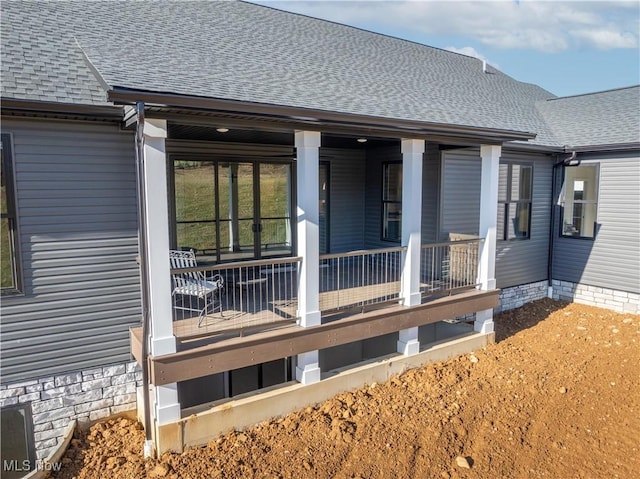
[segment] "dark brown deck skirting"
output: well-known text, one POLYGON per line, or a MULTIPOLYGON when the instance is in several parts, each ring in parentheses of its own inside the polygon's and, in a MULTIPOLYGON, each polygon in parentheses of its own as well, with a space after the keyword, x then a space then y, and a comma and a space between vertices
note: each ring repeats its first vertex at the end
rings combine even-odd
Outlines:
MULTIPOLYGON (((428 324, 482 310, 497 307, 499 290, 482 291, 475 290, 437 299, 427 303, 411 307, 395 306, 337 320, 326 324, 305 328, 295 326, 254 334, 248 337, 236 337, 172 354, 149 358, 151 384, 158 386, 196 378, 278 359, 306 352, 340 345, 428 324)), ((133 355, 140 362, 140 328, 133 328, 131 332, 131 347, 133 355)))

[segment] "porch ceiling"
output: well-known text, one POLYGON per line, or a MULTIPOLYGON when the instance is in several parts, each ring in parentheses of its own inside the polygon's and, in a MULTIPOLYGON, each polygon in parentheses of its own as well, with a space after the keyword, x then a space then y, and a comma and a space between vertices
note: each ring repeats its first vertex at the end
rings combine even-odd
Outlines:
MULTIPOLYGON (((210 126, 195 125, 170 122, 168 126, 169 138, 173 139, 203 141, 220 141, 233 143, 268 144, 273 145, 294 146, 294 131, 274 131, 257 129, 237 128, 231 128, 221 119, 218 124, 210 126), (217 132, 220 127, 230 128, 228 132, 217 132)), ((348 136, 327 134, 322 136, 322 148, 356 149, 361 150, 373 147, 399 146, 398 139, 393 140, 374 138, 368 138, 367 143, 358 143, 355 136, 348 136)))

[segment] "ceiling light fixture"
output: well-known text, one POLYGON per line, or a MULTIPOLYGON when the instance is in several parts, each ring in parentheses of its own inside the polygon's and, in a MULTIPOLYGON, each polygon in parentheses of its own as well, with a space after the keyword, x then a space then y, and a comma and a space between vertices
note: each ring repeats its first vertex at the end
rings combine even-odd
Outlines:
POLYGON ((223 128, 217 128, 216 131, 220 133, 225 133, 229 131, 229 129, 227 128, 221 127, 223 128))
POLYGON ((357 142, 362 143, 366 143, 368 140, 365 138, 359 138, 358 137, 357 142))

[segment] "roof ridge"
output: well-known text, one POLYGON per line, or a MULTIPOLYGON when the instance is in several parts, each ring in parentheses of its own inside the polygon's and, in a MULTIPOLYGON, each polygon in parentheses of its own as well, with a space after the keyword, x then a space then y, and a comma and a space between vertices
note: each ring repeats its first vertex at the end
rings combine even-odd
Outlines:
MULTIPOLYGON (((444 52, 449 54, 467 57, 468 58, 482 62, 482 59, 458 52, 453 51, 419 42, 414 40, 407 39, 384 33, 377 32, 364 28, 346 24, 334 20, 330 20, 309 15, 280 9, 267 4, 257 3, 247 0, 236 0, 236 1, 258 7, 270 9, 285 14, 294 15, 316 21, 328 23, 342 27, 359 31, 411 44, 444 52)), ((497 71, 511 78, 515 79, 501 70, 492 65, 491 66, 487 60, 487 65, 490 66, 497 71)))
POLYGON ((544 100, 545 101, 550 101, 566 99, 578 97, 588 96, 624 90, 636 88, 640 87, 640 83, 635 85, 632 85, 604 90, 579 94, 565 96, 561 96, 544 100))

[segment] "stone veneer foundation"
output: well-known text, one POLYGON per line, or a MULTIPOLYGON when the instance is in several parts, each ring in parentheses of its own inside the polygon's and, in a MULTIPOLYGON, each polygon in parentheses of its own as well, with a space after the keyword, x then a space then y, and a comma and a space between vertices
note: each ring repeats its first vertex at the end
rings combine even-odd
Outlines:
POLYGON ((142 372, 135 362, 126 363, 88 369, 82 371, 50 376, 36 379, 0 385, 0 407, 15 405, 30 405, 32 416, 37 459, 43 459, 56 447, 70 421, 77 420, 79 425, 86 425, 93 421, 114 415, 136 410, 136 387, 142 384, 142 372))
POLYGON ((535 282, 507 288, 501 290, 499 296, 499 306, 495 310, 496 313, 521 307, 525 304, 533 301, 547 297, 548 291, 548 281, 544 280, 544 281, 535 282))
POLYGON ((640 295, 638 294, 577 283, 555 280, 552 281, 553 291, 553 299, 565 300, 599 307, 625 313, 640 314, 640 295))

